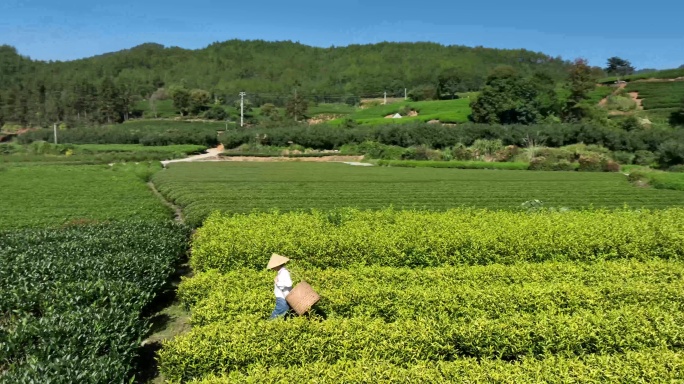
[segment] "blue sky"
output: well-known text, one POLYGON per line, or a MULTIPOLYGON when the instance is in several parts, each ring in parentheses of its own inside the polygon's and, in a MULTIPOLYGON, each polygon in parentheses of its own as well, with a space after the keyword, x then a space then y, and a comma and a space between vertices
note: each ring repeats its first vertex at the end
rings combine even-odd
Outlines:
POLYGON ((620 1, 490 1, 486 0, 464 1, 355 1, 249 1, 239 2, 196 0, 188 1, 124 0, 104 2, 73 0, 0 0, 0 44, 13 45, 24 55, 43 60, 70 60, 132 47, 145 42, 195 49, 204 47, 213 42, 234 39, 290 40, 316 46, 323 46, 373 43, 383 41, 430 41, 449 44, 503 48, 523 48, 569 59, 584 57, 594 65, 604 66, 607 57, 618 56, 628 59, 638 68, 672 68, 684 64, 684 0, 620 1))

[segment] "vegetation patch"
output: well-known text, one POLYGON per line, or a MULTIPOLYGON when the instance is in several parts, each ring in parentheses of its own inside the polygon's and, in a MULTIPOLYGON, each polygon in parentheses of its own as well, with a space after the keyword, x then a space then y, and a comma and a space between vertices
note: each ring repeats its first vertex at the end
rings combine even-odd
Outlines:
POLYGON ((318 209, 326 210, 347 207, 378 209, 392 205, 397 208, 421 208, 441 210, 462 206, 505 209, 518 209, 523 202, 536 199, 542 200, 547 206, 576 208, 589 206, 619 208, 626 204, 635 208, 661 208, 684 205, 684 195, 679 191, 634 188, 623 175, 615 173, 571 172, 536 172, 524 171, 492 172, 488 170, 421 169, 386 167, 353 167, 343 164, 299 163, 242 163, 222 162, 218 163, 170 164, 167 170, 154 174, 153 181, 157 188, 165 197, 181 207, 189 224, 197 226, 214 210, 233 213, 276 210, 284 211, 318 209))
MULTIPOLYGON (((75 144, 141 144, 147 146, 163 146, 183 144, 191 144, 212 147, 218 145, 218 136, 217 131, 222 131, 226 129, 223 123, 173 121, 157 120, 144 120, 140 121, 131 121, 123 124, 100 127, 89 127, 58 130, 58 143, 75 144)), ((52 129, 42 129, 28 132, 17 137, 20 143, 27 144, 38 141, 54 142, 54 134, 52 129)))
POLYGON ((170 212, 152 193, 145 184, 150 175, 160 169, 159 165, 142 164, 138 165, 99 166, 53 166, 7 167, 0 178, 0 189, 3 193, 3 206, 0 210, 0 229, 62 225, 74 221, 106 221, 141 218, 155 222, 171 218, 170 212))
POLYGON ((376 163, 381 166, 396 167, 421 168, 446 168, 469 169, 487 169, 510 170, 525 170, 529 168, 529 164, 521 162, 494 162, 472 161, 427 161, 405 160, 380 160, 376 163))
POLYGON ((186 252, 189 231, 182 226, 125 221, 114 224, 74 225, 59 229, 6 231, 0 233, 0 341, 4 347, 0 351, 0 378, 4 382, 127 382, 132 376, 133 362, 137 355, 141 339, 149 329, 143 313, 166 282, 180 256, 186 252))
POLYGON ((681 107, 684 100, 684 81, 678 81, 676 82, 641 82, 631 83, 627 86, 626 90, 630 92, 639 92, 639 99, 643 99, 643 106, 645 110, 661 109, 668 108, 676 108, 681 107))

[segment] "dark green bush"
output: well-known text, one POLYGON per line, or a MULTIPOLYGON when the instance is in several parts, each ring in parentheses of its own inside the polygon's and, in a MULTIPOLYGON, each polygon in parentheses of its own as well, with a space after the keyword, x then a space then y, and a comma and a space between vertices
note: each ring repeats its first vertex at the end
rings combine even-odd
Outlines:
POLYGON ((657 161, 661 167, 669 167, 675 165, 684 164, 684 142, 672 140, 668 140, 660 145, 658 149, 657 156, 657 161))
POLYGON ((634 153, 627 152, 623 151, 615 151, 617 152, 613 152, 611 156, 614 160, 620 164, 632 164, 635 158, 636 157, 634 153))
POLYGON ((640 150, 635 152, 633 163, 637 165, 648 166, 652 164, 656 161, 656 156, 653 152, 645 150, 640 150))

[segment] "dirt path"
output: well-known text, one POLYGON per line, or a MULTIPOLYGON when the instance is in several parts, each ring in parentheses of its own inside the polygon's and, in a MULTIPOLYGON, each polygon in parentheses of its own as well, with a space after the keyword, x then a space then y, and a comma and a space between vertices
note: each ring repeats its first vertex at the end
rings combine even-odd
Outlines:
POLYGON ((643 110, 643 99, 640 99, 639 96, 638 92, 630 92, 628 93, 637 106, 637 110, 643 110))
POLYGON ((619 92, 627 86, 627 83, 620 83, 616 89, 610 94, 612 95, 607 96, 601 100, 600 101, 598 105, 602 107, 604 107, 606 106, 608 101, 608 97, 617 95, 619 92))
MULTIPOLYGON (((147 311, 147 316, 151 324, 151 329, 147 337, 143 340, 139 349, 139 357, 136 361, 136 384, 160 384, 165 381, 160 376, 156 356, 161 347, 164 340, 172 339, 176 336, 187 332, 191 329, 190 320, 190 313, 186 311, 177 299, 177 288, 183 278, 192 276, 192 270, 189 264, 189 257, 185 255, 161 293, 159 293, 147 311)), ((167 200, 156 188, 150 180, 147 184, 156 197, 160 199, 163 204, 171 208, 174 213, 174 220, 179 223, 185 223, 181 207, 167 200)), ((204 158, 208 154, 198 155, 204 158)))
POLYGON ((186 162, 201 161, 214 160, 218 159, 219 155, 224 151, 224 147, 222 144, 214 148, 208 149, 206 153, 195 155, 180 159, 169 160, 161 161, 163 167, 166 167, 168 163, 186 162))
POLYGON ((184 220, 181 207, 174 204, 166 199, 156 188, 154 184, 151 181, 146 184, 152 191, 159 200, 165 205, 172 209, 174 213, 174 220, 179 223, 183 223, 184 220))

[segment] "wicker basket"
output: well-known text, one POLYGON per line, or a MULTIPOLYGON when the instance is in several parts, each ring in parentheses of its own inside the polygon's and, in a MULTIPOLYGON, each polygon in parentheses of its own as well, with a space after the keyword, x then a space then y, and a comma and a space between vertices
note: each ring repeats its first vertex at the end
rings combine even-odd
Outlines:
POLYGON ((292 309, 300 316, 307 312, 312 306, 320 300, 320 296, 316 293, 310 285, 304 281, 302 281, 295 286, 287 296, 286 300, 292 309))

